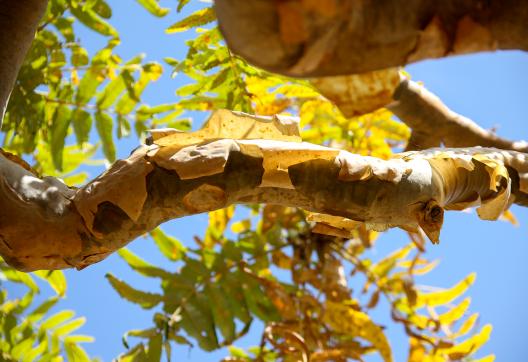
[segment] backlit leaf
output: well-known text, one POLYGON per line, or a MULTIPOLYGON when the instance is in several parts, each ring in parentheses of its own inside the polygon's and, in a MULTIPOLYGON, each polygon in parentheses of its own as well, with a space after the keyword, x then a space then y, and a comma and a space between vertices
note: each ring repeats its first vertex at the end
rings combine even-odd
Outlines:
POLYGON ((113 124, 113 120, 111 116, 106 113, 98 112, 95 114, 96 126, 97 130, 103 145, 103 152, 106 158, 111 162, 115 161, 116 156, 116 152, 112 134, 113 124))
POLYGON ((135 0, 139 3, 148 11, 152 14, 158 17, 162 17, 166 15, 170 10, 168 8, 164 8, 160 7, 157 0, 135 0))
POLYGON ((446 290, 442 291, 427 293, 419 293, 416 308, 426 305, 431 306, 436 306, 448 304, 460 296, 474 283, 476 279, 476 273, 472 273, 463 280, 451 288, 446 290))
POLYGON ((351 337, 360 337, 370 342, 380 354, 385 362, 390 362, 393 360, 390 346, 381 328, 373 322, 368 315, 353 308, 343 303, 332 302, 327 300, 325 306, 325 312, 323 317, 323 321, 336 331, 351 337))
POLYGON ((129 301, 139 305, 145 309, 149 309, 154 307, 162 301, 163 297, 158 294, 141 291, 132 287, 123 281, 113 276, 112 274, 108 273, 106 276, 112 286, 118 293, 121 297, 129 301))
POLYGON ((64 296, 66 291, 67 285, 66 279, 63 272, 61 270, 47 271, 42 270, 34 272, 35 275, 39 277, 48 282, 55 292, 60 296, 64 296))
POLYGON ((135 254, 126 248, 121 248, 118 252, 122 259, 134 270, 140 274, 151 277, 158 277, 163 278, 170 277, 172 274, 145 261, 135 254))
POLYGON ((187 250, 187 249, 180 241, 173 237, 167 235, 160 229, 158 228, 151 231, 150 234, 161 252, 162 252, 164 256, 168 258, 169 260, 176 261, 181 259, 187 250))
POLYGON ((167 33, 183 32, 193 27, 201 26, 209 23, 215 20, 216 16, 213 9, 209 7, 210 8, 201 9, 195 12, 186 18, 172 25, 168 28, 166 30, 167 33))

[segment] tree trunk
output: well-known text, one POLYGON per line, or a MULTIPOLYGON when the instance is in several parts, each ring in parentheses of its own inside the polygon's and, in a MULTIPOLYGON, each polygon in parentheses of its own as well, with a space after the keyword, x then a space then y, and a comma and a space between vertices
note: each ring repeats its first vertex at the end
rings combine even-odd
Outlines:
POLYGON ((47 0, 0 0, 0 126, 6 109, 8 100, 21 65, 34 37, 38 23, 46 8, 47 0))

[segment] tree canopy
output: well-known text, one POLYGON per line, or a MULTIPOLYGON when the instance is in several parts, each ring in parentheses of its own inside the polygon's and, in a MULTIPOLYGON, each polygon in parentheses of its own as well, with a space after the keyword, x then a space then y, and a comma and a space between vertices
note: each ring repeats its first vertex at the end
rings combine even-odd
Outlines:
POLYGON ((373 313, 384 302, 392 321, 401 326, 408 338, 408 361, 494 361, 494 355, 483 356, 478 351, 489 339, 492 326, 478 323, 478 313, 468 313, 471 299, 462 297, 475 280, 475 274, 467 275, 454 285, 435 291, 421 289, 416 279, 437 267, 424 256, 428 240, 438 244, 446 210, 462 210, 475 206, 480 219, 516 221, 509 208, 513 204, 527 206, 528 167, 525 141, 504 139, 451 110, 400 68, 387 68, 430 57, 501 48, 525 49, 524 43, 504 34, 506 18, 514 31, 525 20, 516 3, 506 4, 502 12, 494 13, 495 3, 483 10, 453 1, 458 10, 433 13, 417 5, 405 11, 418 19, 402 29, 399 17, 389 28, 377 27, 386 16, 404 16, 387 5, 374 22, 369 9, 356 13, 351 1, 246 1, 242 7, 231 1, 218 0, 214 6, 177 1, 175 14, 154 0, 136 0, 144 9, 155 17, 175 16, 166 33, 188 32, 186 57, 145 61, 144 55, 122 60, 117 51, 121 36, 112 23, 112 7, 104 0, 27 0, 16 2, 0 0, 3 21, 0 27, 0 107, 2 119, 2 145, 0 157, 0 253, 4 259, 0 315, 0 347, 3 359, 12 361, 90 361, 82 345, 93 337, 74 334, 86 320, 69 310, 50 311, 66 294, 66 280, 61 269, 90 267, 116 251, 137 275, 159 281, 158 292, 140 290, 134 283, 109 272, 105 277, 121 298, 153 312, 151 327, 127 332, 123 338, 122 361, 155 361, 173 356, 176 349, 191 345, 206 351, 228 348, 224 361, 360 361, 374 354, 386 362, 394 360, 391 344, 373 313), (167 220, 207 212, 209 222, 204 234, 185 244, 156 226, 167 220), (147 104, 141 94, 166 71, 186 80, 173 103, 147 104), (170 270, 150 263, 125 247, 130 241, 146 233, 172 265, 170 270), (380 232, 396 227, 404 230, 410 242, 391 253, 375 259, 369 255, 380 232), (336 45, 334 37, 346 24, 365 68, 343 60, 350 47, 336 45), (79 23, 106 41, 101 50, 88 49, 78 35, 79 23), (134 137, 140 145, 125 159, 117 160, 116 139, 134 137), (93 163, 99 149, 108 167, 104 173, 89 182, 85 165, 93 163), (255 328, 254 320, 262 323, 261 338, 247 350, 237 347, 237 342, 255 328), (365 46, 366 31, 376 29, 379 52, 371 64, 363 60, 378 48, 365 46), (43 301, 35 276, 46 281, 57 294, 43 301), (24 285, 28 289, 20 298, 7 295, 12 282, 24 285), (198 129, 190 122, 201 112, 209 112, 209 119, 198 129), (391 51, 408 50, 404 57, 389 57, 391 51), (388 45, 390 30, 402 39, 388 45))

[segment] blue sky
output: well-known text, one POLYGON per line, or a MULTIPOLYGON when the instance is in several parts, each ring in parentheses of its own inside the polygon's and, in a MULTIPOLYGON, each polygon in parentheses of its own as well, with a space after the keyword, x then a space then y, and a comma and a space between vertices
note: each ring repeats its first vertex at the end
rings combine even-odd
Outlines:
MULTIPOLYGON (((478 272, 477 282, 470 290, 472 301, 471 310, 480 312, 480 324, 492 323, 494 327, 491 340, 483 349, 484 353, 496 353, 498 361, 525 362, 526 325, 528 321, 528 310, 525 306, 528 290, 528 263, 524 262, 528 254, 528 211, 514 206, 513 211, 520 221, 520 226, 516 227, 504 222, 488 222, 479 220, 475 213, 447 212, 440 245, 427 247, 427 258, 440 260, 440 266, 432 273, 421 280, 422 284, 449 287, 471 272, 478 272)), ((418 63, 407 67, 414 80, 423 81, 426 87, 437 95, 452 109, 474 120, 487 129, 495 127, 500 135, 513 139, 528 139, 526 119, 528 72, 528 54, 513 51, 472 55, 418 63)), ((108 361, 124 350, 120 338, 127 330, 150 327, 152 313, 120 299, 104 278, 104 273, 109 272, 128 281, 135 281, 138 288, 156 290, 157 284, 144 278, 137 278, 115 254, 102 262, 79 272, 71 270, 66 272, 69 286, 66 300, 61 305, 87 317, 88 321, 80 332, 95 336, 96 342, 85 346, 90 354, 108 361)), ((157 19, 147 13, 134 1, 109 1, 114 11, 112 23, 121 34, 122 42, 117 52, 127 59, 139 53, 146 53, 148 59, 161 61, 165 56, 182 59, 187 51, 183 42, 193 34, 166 35, 163 30, 181 17, 173 10, 165 19, 157 19)), ((192 242, 192 236, 201 233, 208 219, 204 214, 166 223, 162 228, 186 243, 192 242)), ((182 82, 181 78, 171 79, 166 73, 161 80, 147 90, 145 100, 152 104, 176 101, 175 90, 182 82)), ((388 314, 382 311, 375 314, 376 321, 389 326, 387 331, 397 362, 406 360, 407 352, 402 346, 407 344, 401 326, 393 324, 388 314)), ((162 256, 151 241, 140 238, 130 245, 131 250, 151 262, 175 269, 162 256)), ((400 231, 389 231, 380 238, 373 253, 381 256, 407 242, 406 236, 400 231)), ((225 353, 207 353, 182 347, 176 350, 178 361, 218 361, 225 353)), ((88 48, 94 50, 104 44, 104 39, 79 27, 79 34, 88 48)), ((136 140, 131 139, 119 142, 118 157, 126 157, 136 145, 136 140)), ((241 345, 256 344, 261 330, 256 330, 241 345)), ((160 2, 174 9, 175 0, 160 2)))

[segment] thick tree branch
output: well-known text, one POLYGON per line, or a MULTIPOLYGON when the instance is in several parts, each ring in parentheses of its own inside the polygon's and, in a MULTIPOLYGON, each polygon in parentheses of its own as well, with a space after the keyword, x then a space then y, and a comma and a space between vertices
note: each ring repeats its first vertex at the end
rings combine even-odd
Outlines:
POLYGON ((44 13, 47 4, 47 0, 0 0, 0 126, 4 115, 10 95, 20 68, 33 39, 39 22, 44 13))
POLYGON ((528 50, 528 2, 516 0, 492 0, 488 1, 458 0, 431 1, 425 0, 412 0, 403 2, 383 0, 375 1, 340 0, 283 0, 279 1, 259 0, 216 0, 215 7, 221 29, 229 46, 233 51, 257 66, 277 73, 303 77, 316 77, 333 75, 354 74, 408 64, 423 59, 500 49, 515 49, 528 50))
POLYGON ((403 80, 394 93, 393 97, 396 102, 389 104, 387 108, 412 129, 413 135, 406 149, 424 149, 444 145, 448 147, 467 147, 476 146, 491 147, 522 152, 528 152, 528 143, 521 141, 512 141, 499 137, 494 133, 484 129, 470 119, 454 112, 447 107, 440 99, 423 87, 410 80, 403 80))
POLYGON ((369 72, 363 74, 317 78, 311 79, 312 83, 318 90, 338 107, 345 116, 352 117, 373 111, 385 106, 412 130, 412 135, 405 150, 419 150, 442 146, 453 147, 471 147, 475 146, 490 147, 521 152, 528 152, 528 143, 524 141, 512 141, 499 137, 494 133, 484 129, 472 120, 449 109, 439 98, 423 87, 399 74, 397 68, 390 68, 385 70, 369 72))
POLYGON ((364 222, 369 228, 380 230, 395 226, 411 230, 421 227, 433 242, 437 242, 443 219, 443 210, 479 206, 479 217, 486 219, 496 219, 516 198, 510 194, 528 191, 528 156, 521 153, 478 148, 451 150, 431 150, 400 155, 390 160, 359 156, 347 152, 300 142, 290 119, 252 117, 227 111, 218 111, 208 122, 204 130, 189 134, 166 131, 154 134, 153 145, 140 147, 128 159, 116 162, 109 170, 81 189, 70 189, 54 178, 39 179, 31 171, 1 155, 0 163, 0 254, 12 265, 21 270, 50 269, 73 267, 82 268, 102 259, 145 232, 170 219, 213 210, 240 203, 268 203, 299 207, 317 213, 312 219, 335 228, 353 228, 364 222), (512 182, 508 169, 515 170, 516 182, 512 182), (253 139, 258 136, 273 139, 253 139))

